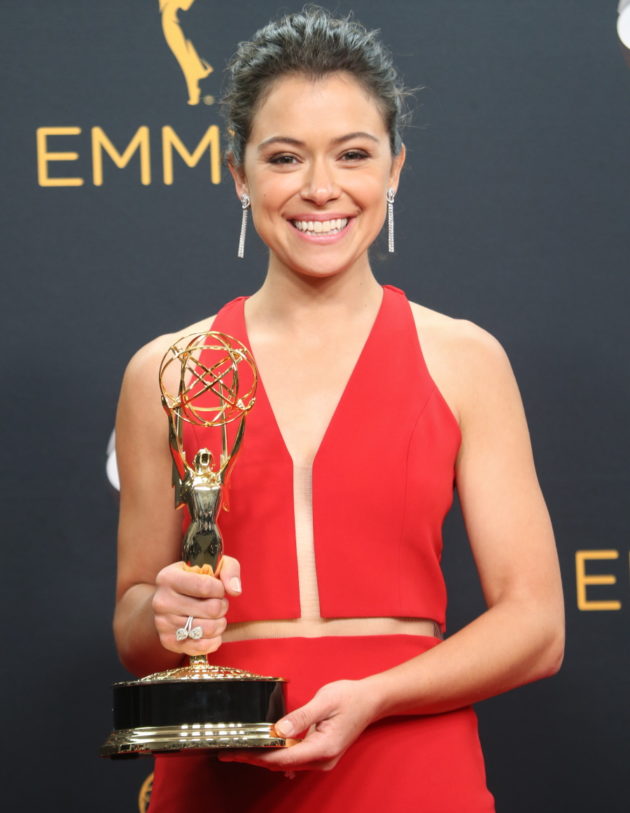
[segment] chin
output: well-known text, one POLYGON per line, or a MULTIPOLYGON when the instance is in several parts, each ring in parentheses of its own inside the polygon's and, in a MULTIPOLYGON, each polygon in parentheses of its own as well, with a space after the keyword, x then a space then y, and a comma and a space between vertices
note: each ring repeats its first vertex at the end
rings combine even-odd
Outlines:
POLYGON ((360 264, 356 258, 349 260, 344 260, 338 257, 336 258, 330 257, 314 257, 312 262, 307 265, 302 262, 291 262, 288 257, 284 263, 287 268, 294 273, 300 276, 315 279, 325 279, 343 275, 356 266, 360 264))
POLYGON ((337 266, 333 268, 327 267, 311 267, 307 268, 292 268, 293 272, 300 276, 314 280, 319 279, 329 279, 343 275, 348 270, 348 266, 340 267, 337 266))

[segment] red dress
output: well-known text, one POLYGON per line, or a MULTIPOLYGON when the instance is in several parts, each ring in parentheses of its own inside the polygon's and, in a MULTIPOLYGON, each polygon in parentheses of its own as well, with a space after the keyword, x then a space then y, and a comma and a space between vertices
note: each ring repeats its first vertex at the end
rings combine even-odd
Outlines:
MULTIPOLYGON (((446 595, 440 565, 442 521, 452 502, 455 461, 460 441, 459 426, 426 369, 410 307, 402 292, 386 285, 380 310, 316 455, 312 469, 314 546, 321 615, 326 618, 390 617, 434 619, 444 626, 446 595)), ((218 762, 212 754, 157 756, 150 813, 218 812, 233 813, 335 813, 375 811, 437 813, 493 813, 495 803, 487 788, 475 712, 469 707, 443 714, 399 716, 373 724, 353 743, 332 771, 297 772, 295 778, 249 765, 218 762)), ((230 606, 229 621, 288 619, 300 616, 292 493, 292 464, 261 382, 230 485, 230 511, 220 518, 226 551, 241 561, 245 590, 230 606)), ((306 703, 322 685, 338 679, 358 679, 395 666, 441 643, 437 638, 408 635, 281 638, 224 643, 211 662, 287 678, 287 711, 306 703)), ((226 332, 249 346, 244 316, 244 297, 227 304, 217 315, 212 329, 226 332)), ((202 430, 186 427, 187 456, 209 442, 202 430)))

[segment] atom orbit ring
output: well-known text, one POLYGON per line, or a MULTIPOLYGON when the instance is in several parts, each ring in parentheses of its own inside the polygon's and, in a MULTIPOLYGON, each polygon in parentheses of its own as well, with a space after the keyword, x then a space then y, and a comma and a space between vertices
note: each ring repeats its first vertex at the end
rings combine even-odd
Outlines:
POLYGON ((184 626, 177 629, 176 632, 176 641, 182 641, 188 638, 195 640, 199 640, 203 635, 201 626, 197 626, 193 627, 193 617, 189 616, 184 626))

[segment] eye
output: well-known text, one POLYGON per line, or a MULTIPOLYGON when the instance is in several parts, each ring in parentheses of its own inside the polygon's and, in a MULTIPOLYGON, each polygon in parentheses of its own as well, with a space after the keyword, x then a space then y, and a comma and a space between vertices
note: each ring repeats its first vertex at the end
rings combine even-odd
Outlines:
POLYGON ((274 154, 268 158, 268 162, 274 165, 278 165, 282 166, 297 163, 297 157, 291 154, 283 153, 278 154, 274 154))
POLYGON ((358 162, 369 158, 369 154, 365 150, 357 149, 353 149, 347 150, 341 155, 341 160, 348 162, 358 162))

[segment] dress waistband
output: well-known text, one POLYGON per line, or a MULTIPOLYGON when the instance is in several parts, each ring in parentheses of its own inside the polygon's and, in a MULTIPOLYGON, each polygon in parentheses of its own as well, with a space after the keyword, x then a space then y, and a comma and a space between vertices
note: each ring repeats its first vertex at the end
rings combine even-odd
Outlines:
POLYGON ((229 624, 222 637, 224 642, 231 642, 260 639, 301 637, 312 638, 332 636, 408 635, 427 636, 441 639, 443 637, 438 623, 429 619, 405 618, 368 618, 301 618, 286 620, 275 620, 253 621, 229 624))

